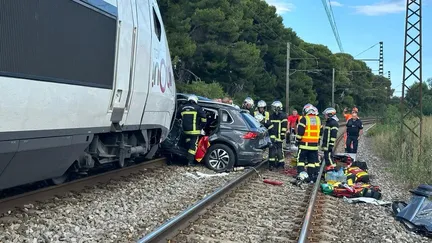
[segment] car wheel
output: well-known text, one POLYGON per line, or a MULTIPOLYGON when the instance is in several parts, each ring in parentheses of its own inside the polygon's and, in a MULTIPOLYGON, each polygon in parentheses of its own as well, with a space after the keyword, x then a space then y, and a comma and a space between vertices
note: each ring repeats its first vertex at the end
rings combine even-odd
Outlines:
POLYGON ((208 168, 213 170, 217 172, 223 172, 232 169, 235 163, 235 155, 232 149, 227 146, 223 144, 215 144, 210 147, 207 152, 205 158, 205 164, 208 168))

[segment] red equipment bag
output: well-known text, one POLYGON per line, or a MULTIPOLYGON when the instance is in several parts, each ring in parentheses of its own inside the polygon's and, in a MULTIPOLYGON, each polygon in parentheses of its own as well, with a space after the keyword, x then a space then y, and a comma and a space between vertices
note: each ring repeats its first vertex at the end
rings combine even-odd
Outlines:
POLYGON ((202 136, 199 140, 196 153, 195 155, 195 159, 197 162, 201 162, 201 161, 204 157, 208 148, 210 147, 209 138, 208 136, 202 136))
POLYGON ((275 181, 267 179, 266 179, 264 180, 263 181, 263 182, 268 184, 275 185, 281 185, 284 183, 280 181, 275 181))

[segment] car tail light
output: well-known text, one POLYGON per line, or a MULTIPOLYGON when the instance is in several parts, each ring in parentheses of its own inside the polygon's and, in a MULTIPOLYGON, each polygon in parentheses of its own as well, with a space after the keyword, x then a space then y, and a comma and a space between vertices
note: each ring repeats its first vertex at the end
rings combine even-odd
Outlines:
POLYGON ((255 139, 258 135, 258 133, 256 132, 248 132, 242 137, 245 139, 255 139))

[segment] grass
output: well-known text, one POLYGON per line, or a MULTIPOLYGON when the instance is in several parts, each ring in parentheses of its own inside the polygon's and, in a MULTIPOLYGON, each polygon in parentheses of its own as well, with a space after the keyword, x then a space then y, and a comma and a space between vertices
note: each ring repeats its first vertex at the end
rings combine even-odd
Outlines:
POLYGON ((389 171, 393 173, 396 179, 411 187, 417 186, 419 184, 432 184, 432 117, 425 117, 423 120, 423 146, 421 157, 420 154, 420 148, 419 139, 407 129, 405 129, 403 134, 400 133, 400 125, 397 123, 390 124, 386 122, 377 125, 369 130, 368 134, 373 140, 373 146, 375 153, 383 158, 390 163, 389 171))

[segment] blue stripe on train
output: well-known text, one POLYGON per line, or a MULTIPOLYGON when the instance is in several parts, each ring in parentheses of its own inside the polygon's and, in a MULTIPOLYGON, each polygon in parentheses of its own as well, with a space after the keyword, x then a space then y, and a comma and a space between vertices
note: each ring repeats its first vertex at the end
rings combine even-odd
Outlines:
POLYGON ((118 17, 118 8, 103 0, 80 0, 87 3, 107 13, 116 17, 118 17))

